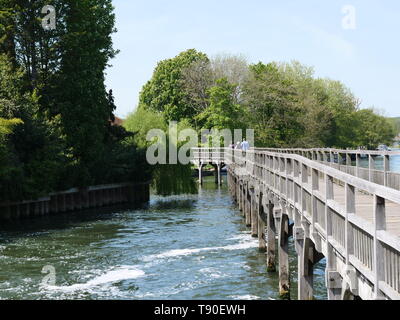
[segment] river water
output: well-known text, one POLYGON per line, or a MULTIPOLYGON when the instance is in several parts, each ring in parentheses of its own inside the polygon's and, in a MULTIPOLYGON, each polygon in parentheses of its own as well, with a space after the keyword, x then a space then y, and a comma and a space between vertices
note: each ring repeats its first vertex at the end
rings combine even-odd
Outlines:
MULTIPOLYGON (((265 254, 258 252, 258 241, 251 237, 249 231, 244 225, 242 217, 229 196, 226 185, 218 189, 210 177, 196 195, 164 198, 153 196, 148 207, 135 210, 120 209, 85 212, 24 221, 11 225, 1 227, 0 240, 0 299, 192 299, 278 299, 278 275, 266 273, 265 254)), ((316 299, 326 299, 326 291, 324 284, 324 261, 316 266, 315 275, 316 299)), ((296 286, 297 268, 296 256, 291 245, 291 268, 293 293, 292 298, 297 298, 296 286)))
MULTIPOLYGON (((400 173, 400 156, 395 155, 397 156, 390 156, 390 171, 400 173)), ((375 160, 375 169, 378 170, 383 170, 384 164, 383 157, 376 157, 375 160)), ((362 158, 360 162, 361 167, 368 168, 369 166, 369 162, 368 158, 362 158)), ((395 151, 400 151, 400 149, 396 148, 391 150, 395 151)), ((355 165, 355 161, 354 160, 353 165, 355 165)))
MULTIPOLYGON (((134 210, 120 209, 97 210, 23 221, 10 225, 0 225, 0 299, 278 299, 278 275, 266 273, 265 254, 258 252, 258 244, 256 239, 251 238, 249 231, 244 225, 242 217, 229 196, 226 185, 216 188, 212 178, 207 178, 203 187, 196 195, 163 198, 152 195, 149 207, 134 210)), ((315 268, 315 294, 317 299, 326 299, 326 290, 324 284, 324 260, 315 268)), ((297 298, 297 260, 291 243, 291 255, 292 298, 297 298)), ((400 157, 391 157, 391 170, 400 172, 400 157)), ((382 168, 382 158, 377 158, 377 169, 382 168)), ((368 160, 362 160, 362 166, 368 166, 368 160)))

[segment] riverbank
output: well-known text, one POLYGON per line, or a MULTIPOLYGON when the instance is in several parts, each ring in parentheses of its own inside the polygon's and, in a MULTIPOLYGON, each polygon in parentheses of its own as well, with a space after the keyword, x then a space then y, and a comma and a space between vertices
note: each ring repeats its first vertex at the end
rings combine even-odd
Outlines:
POLYGON ((150 194, 149 187, 149 183, 139 183, 137 184, 127 183, 93 186, 85 188, 75 188, 65 191, 50 194, 46 197, 34 200, 26 201, 0 203, 0 221, 9 221, 42 216, 90 209, 121 204, 128 204, 137 205, 149 201, 150 194))

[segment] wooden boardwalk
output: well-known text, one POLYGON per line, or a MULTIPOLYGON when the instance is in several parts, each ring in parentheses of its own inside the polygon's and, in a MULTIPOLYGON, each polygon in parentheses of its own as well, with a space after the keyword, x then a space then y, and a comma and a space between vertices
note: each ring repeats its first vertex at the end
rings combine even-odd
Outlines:
MULTIPOLYGON (((356 196, 356 210, 355 214, 360 217, 364 219, 372 224, 374 223, 374 196, 361 191, 357 191, 356 196)), ((394 235, 395 236, 400 237, 400 204, 388 201, 386 203, 386 222, 387 226, 386 231, 394 235)), ((337 203, 344 207, 345 205, 345 187, 334 183, 334 198, 337 203)), ((324 194, 326 190, 324 182, 324 179, 320 179, 321 193, 324 194)))
POLYGON ((325 149, 258 149, 247 151, 218 149, 195 149, 193 163, 207 162, 224 163, 228 165, 228 185, 233 198, 237 203, 244 216, 246 224, 251 227, 252 235, 259 238, 259 250, 265 250, 267 267, 269 272, 279 271, 279 290, 282 297, 286 298, 290 297, 290 282, 288 242, 292 236, 298 257, 298 299, 313 299, 313 269, 315 264, 322 259, 326 259, 326 285, 329 299, 400 299, 400 192, 397 187, 399 174, 390 172, 389 165, 390 153, 384 151, 381 155, 384 159, 384 170, 380 171, 375 168, 373 157, 380 156, 379 152, 325 149), (363 152, 369 157, 370 167, 366 169, 359 166, 359 158, 363 152), (351 153, 356 153, 356 166, 351 166, 351 153), (342 164, 342 155, 345 155, 346 163, 342 164))

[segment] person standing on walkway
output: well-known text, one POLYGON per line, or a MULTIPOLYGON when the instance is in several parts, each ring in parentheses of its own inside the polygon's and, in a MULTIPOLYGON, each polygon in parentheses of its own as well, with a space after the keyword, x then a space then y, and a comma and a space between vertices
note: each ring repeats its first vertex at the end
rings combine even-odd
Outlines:
POLYGON ((245 151, 249 150, 250 144, 249 146, 249 142, 245 139, 244 138, 241 144, 241 148, 244 152, 245 151))

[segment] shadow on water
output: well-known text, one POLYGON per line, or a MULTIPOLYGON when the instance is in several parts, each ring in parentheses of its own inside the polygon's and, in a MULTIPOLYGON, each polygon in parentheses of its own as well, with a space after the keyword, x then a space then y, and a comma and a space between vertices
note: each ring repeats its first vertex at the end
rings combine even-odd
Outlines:
POLYGON ((7 237, 23 237, 30 234, 35 234, 45 232, 52 230, 67 230, 83 224, 95 221, 103 221, 105 222, 111 219, 117 214, 121 214, 121 212, 130 212, 133 210, 147 209, 150 204, 145 204, 140 206, 126 205, 111 206, 107 207, 93 209, 89 209, 66 213, 60 213, 55 215, 51 215, 4 222, 0 223, 0 239, 7 237))
POLYGON ((192 199, 164 199, 160 200, 157 200, 153 205, 152 203, 150 209, 155 210, 182 210, 191 209, 196 204, 196 200, 192 199))

